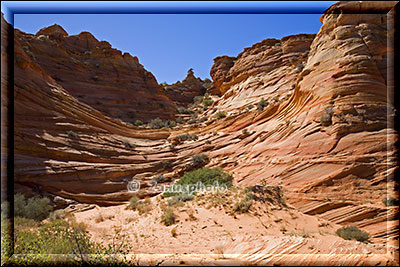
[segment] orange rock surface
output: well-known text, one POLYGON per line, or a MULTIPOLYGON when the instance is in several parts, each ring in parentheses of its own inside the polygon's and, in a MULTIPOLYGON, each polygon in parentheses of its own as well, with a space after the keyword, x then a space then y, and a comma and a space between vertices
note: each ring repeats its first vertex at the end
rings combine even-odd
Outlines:
MULTIPOLYGON (((93 99, 107 95, 105 88, 100 86, 106 77, 98 76, 98 81, 90 80, 96 72, 96 64, 106 64, 103 49, 122 66, 132 66, 122 70, 135 69, 131 74, 108 78, 116 83, 112 90, 125 90, 129 87, 117 87, 118 81, 126 86, 130 78, 135 80, 140 94, 158 97, 150 102, 163 101, 167 106, 140 110, 137 116, 152 117, 151 112, 172 114, 176 105, 159 88, 153 76, 147 72, 131 56, 124 56, 87 33, 69 37, 60 27, 54 26, 42 30, 35 36, 16 31, 14 44, 15 48, 14 91, 15 110, 14 179, 16 187, 25 186, 80 202, 101 205, 120 205, 134 195, 127 190, 127 181, 133 178, 141 182, 140 198, 156 194, 150 190, 153 177, 162 174, 171 180, 179 178, 194 154, 206 153, 212 161, 206 166, 220 166, 233 174, 234 184, 241 187, 263 183, 282 186, 287 202, 303 220, 303 225, 321 220, 327 221, 337 228, 346 225, 355 225, 369 233, 374 243, 385 244, 398 236, 398 206, 385 206, 382 201, 387 195, 396 197, 394 174, 397 168, 394 144, 398 137, 393 127, 393 68, 387 61, 393 54, 393 31, 387 31, 387 25, 393 21, 391 10, 396 2, 339 2, 328 9, 321 17, 322 26, 317 34, 299 34, 280 39, 267 39, 246 49, 236 57, 221 56, 215 59, 211 72, 214 84, 208 91, 222 97, 213 96, 214 104, 201 116, 208 116, 208 121, 175 129, 152 130, 134 127, 114 119, 113 107, 128 112, 119 103, 107 104, 108 112, 79 94, 88 94, 68 75, 77 75, 86 87, 105 93, 92 94, 93 99), (197 134, 199 138, 195 141, 185 141, 172 148, 170 141, 184 133, 197 134), (73 56, 57 46, 58 41, 78 54, 73 56), (226 118, 215 119, 215 110, 227 112, 226 118), (143 89, 145 84, 151 84, 154 95, 143 89), (266 103, 265 107, 256 110, 262 97, 266 103), (85 65, 84 60, 86 56, 97 59, 85 65), (63 71, 55 75, 57 65, 62 65, 63 71)), ((298 238, 280 238, 271 246, 261 237, 244 238, 242 242, 226 246, 227 251, 246 261, 262 264, 284 264, 297 263, 299 254, 304 264, 320 261, 325 264, 397 264, 391 253, 398 250, 398 243, 381 253, 381 248, 345 242, 335 236, 325 239, 319 236, 325 256, 318 254, 305 256, 307 242, 298 238), (337 250, 329 252, 329 244, 337 243, 337 250), (344 251, 346 255, 336 256, 344 251)), ((89 213, 77 213, 77 217, 87 222, 92 220, 89 213)), ((123 211, 121 206, 99 208, 123 211)), ((138 225, 147 225, 146 218, 139 218, 138 225)), ((4 45, 2 41, 2 61, 6 60, 4 45)), ((190 237, 196 235, 185 228, 185 233, 190 237)), ((187 100, 174 100, 181 103, 187 100)))
POLYGON ((31 60, 35 63, 73 96, 92 107, 113 118, 118 118, 128 122, 134 122, 138 120, 148 121, 157 117, 165 119, 172 118, 176 110, 176 106, 165 94, 163 89, 157 82, 154 76, 142 66, 137 58, 113 48, 107 41, 98 41, 91 33, 87 32, 69 36, 67 32, 59 25, 53 25, 42 29, 34 35, 21 32, 17 30, 15 34, 25 53, 30 56, 31 60))

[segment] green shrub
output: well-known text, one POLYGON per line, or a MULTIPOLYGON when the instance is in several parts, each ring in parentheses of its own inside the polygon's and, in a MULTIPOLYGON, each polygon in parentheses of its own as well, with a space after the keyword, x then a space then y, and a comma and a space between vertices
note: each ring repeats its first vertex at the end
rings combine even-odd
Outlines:
POLYGON ((206 107, 207 107, 213 104, 214 101, 210 99, 203 99, 202 104, 206 107))
POLYGON ((244 213, 248 212, 253 202, 253 196, 250 191, 245 189, 244 191, 246 194, 245 198, 238 202, 234 205, 233 209, 235 212, 244 213))
POLYGON ((254 105, 253 104, 250 104, 246 107, 250 110, 254 108, 254 105))
POLYGON ((164 170, 171 170, 173 166, 173 161, 171 160, 166 160, 162 161, 158 163, 157 162, 158 167, 164 170))
POLYGON ((183 203, 183 202, 190 201, 194 198, 194 195, 185 193, 181 193, 181 194, 174 195, 171 199, 168 200, 168 205, 171 206, 179 205, 183 203))
POLYGON ((175 215, 172 209, 171 208, 167 208, 164 212, 162 216, 161 217, 161 222, 165 224, 167 226, 169 226, 175 223, 176 219, 175 215))
MULTIPOLYGON (((229 188, 232 184, 232 176, 228 173, 227 173, 221 168, 217 167, 215 168, 204 168, 189 172, 186 172, 180 180, 175 184, 182 185, 192 185, 196 184, 200 182, 205 186, 213 185, 216 181, 220 186, 225 185, 229 188)), ((192 193, 191 191, 187 193, 192 193)))
POLYGON ((164 181, 165 179, 164 175, 162 174, 159 175, 152 178, 153 183, 157 184, 164 181))
POLYGON ((207 116, 203 116, 200 120, 200 122, 204 122, 208 120, 208 117, 207 116))
POLYGON ((191 135, 187 133, 186 134, 180 135, 175 137, 174 139, 175 139, 179 142, 177 143, 181 143, 188 140, 194 140, 192 141, 198 140, 198 135, 196 134, 191 135))
POLYGON ((264 98, 260 98, 262 99, 258 102, 257 106, 257 110, 259 111, 262 111, 269 103, 264 100, 264 98))
POLYGON ((54 220, 60 219, 64 219, 66 216, 66 212, 63 210, 56 210, 52 212, 49 215, 49 219, 54 220))
POLYGON ((190 119, 188 122, 188 124, 194 124, 198 122, 198 120, 196 119, 190 119))
MULTIPOLYGON (((44 265, 48 264, 55 265, 61 265, 73 262, 78 265, 94 264, 117 265, 128 264, 129 262, 116 254, 125 255, 129 253, 125 249, 130 249, 123 238, 117 234, 113 240, 117 241, 114 245, 106 247, 102 245, 91 241, 90 237, 85 229, 85 225, 74 223, 69 223, 63 220, 54 220, 41 224, 37 225, 32 229, 25 230, 17 225, 15 228, 14 240, 15 244, 14 249, 16 256, 12 258, 10 263, 14 265, 44 265), (61 255, 48 255, 50 254, 63 254, 61 255)), ((3 226, 2 229, 2 265, 4 260, 3 255, 3 226)), ((14 221, 17 224, 21 221, 14 221)), ((3 225, 3 216, 2 218, 2 227, 3 225)))
POLYGON ((161 120, 160 118, 156 118, 156 119, 151 120, 149 123, 150 128, 155 129, 159 129, 163 128, 168 127, 168 122, 166 121, 161 120))
POLYGON ((134 196, 130 198, 129 203, 129 208, 133 210, 136 210, 139 204, 139 202, 138 204, 139 198, 136 196, 134 196))
POLYGON ((139 120, 136 120, 135 123, 136 126, 140 126, 143 125, 143 122, 139 120))
POLYGON ((16 194, 14 197, 14 217, 18 216, 34 220, 39 221, 46 219, 49 215, 51 210, 53 209, 48 198, 33 197, 26 200, 23 194, 16 194))
POLYGON ((397 206, 399 205, 399 201, 394 198, 395 197, 389 196, 391 197, 385 198, 381 201, 387 206, 397 206))
POLYGON ((128 148, 133 148, 133 150, 136 146, 136 145, 131 143, 128 141, 123 141, 124 146, 128 148))
POLYGON ((189 114, 192 112, 188 109, 183 107, 178 107, 177 109, 178 113, 183 114, 189 114))
POLYGON ((343 227, 337 230, 336 233, 339 236, 346 240, 356 240, 362 242, 368 242, 370 237, 368 233, 364 231, 361 230, 355 226, 350 226, 346 227, 343 227))
POLYGON ((74 139, 80 138, 79 137, 79 135, 73 131, 71 130, 67 132, 67 133, 69 137, 69 138, 74 139))
POLYGON ((176 127, 177 123, 174 121, 170 121, 172 120, 168 121, 168 126, 169 128, 173 128, 176 127))
POLYGON ((136 196, 134 196, 130 199, 129 204, 129 208, 133 210, 137 210, 139 213, 139 215, 147 213, 151 210, 151 203, 149 198, 147 198, 144 200, 138 200, 140 199, 136 196))
POLYGON ((208 161, 210 161, 208 156, 204 154, 200 154, 192 156, 192 167, 195 168, 201 167, 204 166, 210 162, 208 161))
POLYGON ((325 113, 324 112, 321 116, 320 121, 321 121, 321 125, 323 126, 327 126, 331 125, 332 122, 331 117, 332 117, 331 114, 325 113))
POLYGON ((224 111, 218 111, 216 115, 216 119, 218 120, 226 117, 226 112, 224 111))
POLYGON ((194 103, 197 104, 201 103, 203 100, 203 96, 195 96, 194 99, 194 103))

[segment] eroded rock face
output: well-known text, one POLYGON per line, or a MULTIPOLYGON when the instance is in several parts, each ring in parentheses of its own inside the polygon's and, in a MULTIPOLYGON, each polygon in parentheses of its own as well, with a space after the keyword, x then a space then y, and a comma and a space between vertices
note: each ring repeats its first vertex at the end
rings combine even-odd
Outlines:
POLYGON ((175 83, 170 85, 164 85, 164 89, 167 96, 175 103, 180 106, 186 106, 193 102, 194 97, 197 96, 204 95, 206 91, 211 85, 211 81, 207 79, 203 80, 198 77, 195 77, 193 70, 189 68, 187 75, 184 80, 175 83))
POLYGON ((42 69, 73 96, 92 107, 113 118, 118 118, 124 121, 133 123, 137 120, 147 121, 157 117, 166 119, 172 118, 176 110, 176 106, 165 94, 162 87, 158 85, 155 77, 140 64, 137 57, 133 57, 128 53, 124 53, 111 47, 107 41, 98 41, 90 32, 82 32, 77 35, 70 36, 61 26, 55 24, 40 30, 34 35, 16 31, 16 37, 27 55, 42 69))
POLYGON ((386 223, 387 215, 392 218, 396 211, 382 207, 381 201, 395 184, 391 182, 396 165, 393 146, 397 136, 393 128, 393 107, 387 93, 391 90, 387 73, 391 71, 387 64, 388 53, 387 38, 391 38, 392 32, 388 32, 386 23, 390 16, 386 14, 395 3, 358 3, 340 3, 331 7, 321 18, 323 25, 317 35, 300 35, 285 37, 280 42, 282 46, 274 46, 280 41, 268 39, 247 49, 234 59, 223 58, 222 68, 218 58, 211 72, 216 87, 224 94, 214 106, 229 113, 228 118, 220 130, 226 134, 217 144, 226 144, 212 151, 211 157, 217 157, 216 162, 227 160, 226 165, 241 177, 240 183, 248 185, 263 181, 269 184, 283 184, 290 202, 297 207, 341 223, 354 223, 367 228, 375 236, 393 235, 397 231, 386 223), (247 111, 246 106, 257 102, 262 96, 269 103, 261 112, 247 111), (375 8, 386 11, 381 14, 372 14, 375 8), (250 134, 245 138, 237 132, 243 130, 250 134), (387 226, 395 232, 383 234, 387 226), (351 204, 342 204, 343 200, 352 200, 351 204), (235 133, 240 141, 234 138, 235 133))
MULTIPOLYGON (((70 85, 48 73, 45 61, 35 60, 30 53, 28 39, 35 43, 46 37, 25 35, 17 31, 15 44, 15 183, 25 185, 40 186, 42 190, 76 201, 105 205, 121 203, 133 195, 127 191, 126 182, 133 177, 141 182, 140 197, 151 195, 152 178, 160 174, 164 175, 165 183, 178 177, 189 163, 193 154, 206 153, 212 161, 206 166, 221 166, 234 174, 234 183, 244 186, 265 183, 275 186, 282 186, 287 202, 307 214, 320 216, 333 222, 345 225, 353 224, 367 230, 376 239, 395 236, 397 231, 396 208, 383 206, 382 200, 394 185, 393 174, 396 169, 393 144, 397 137, 390 120, 394 114, 387 92, 391 82, 386 75, 391 70, 386 63, 389 52, 386 40, 393 34, 387 31, 385 23, 391 14, 368 14, 372 4, 388 12, 395 3, 356 3, 336 4, 321 17, 323 25, 316 35, 302 34, 286 37, 281 40, 267 39, 246 49, 236 57, 218 57, 210 73, 214 80, 213 88, 224 95, 215 101, 212 108, 227 111, 227 118, 214 121, 215 112, 211 109, 201 114, 209 117, 204 128, 194 125, 175 130, 147 130, 131 127, 114 120, 73 97, 64 87, 70 85), (199 138, 173 146, 167 141, 186 133, 197 134, 199 138), (262 97, 268 103, 261 110, 249 109, 249 104, 257 105, 262 97), (348 5, 357 9, 360 14, 345 14, 348 5)), ((49 42, 57 47, 57 39, 64 40, 66 45, 90 50, 95 55, 100 52, 97 47, 107 47, 107 43, 95 43, 89 34, 67 38, 59 28, 47 29, 49 42)), ((55 53, 54 58, 64 58, 63 49, 50 49, 45 53, 55 53)), ((67 66, 84 70, 81 63, 62 62, 67 66)), ((102 48, 115 57, 123 60, 123 56, 109 48, 102 48)))

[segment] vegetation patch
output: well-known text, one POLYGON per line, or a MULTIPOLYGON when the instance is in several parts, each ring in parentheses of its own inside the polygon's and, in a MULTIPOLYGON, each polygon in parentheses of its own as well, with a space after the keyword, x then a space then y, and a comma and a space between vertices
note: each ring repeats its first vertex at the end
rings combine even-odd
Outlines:
POLYGON ((176 126, 176 122, 174 121, 170 121, 168 120, 164 121, 159 118, 158 118, 151 120, 149 123, 149 127, 153 129, 170 128, 174 128, 176 126))
POLYGON ((129 200, 129 204, 128 207, 132 210, 137 210, 139 213, 139 215, 146 214, 150 212, 152 208, 150 199, 148 198, 143 199, 145 200, 138 200, 140 199, 136 196, 134 196, 129 200))
POLYGON ((266 102, 264 98, 260 98, 262 99, 258 102, 257 106, 257 110, 260 111, 261 111, 267 106, 268 106, 269 103, 267 101, 266 102))
POLYGON ((397 206, 399 205, 399 201, 394 198, 395 197, 390 196, 390 197, 385 198, 381 201, 387 206, 397 206))
POLYGON ((194 195, 196 194, 196 188, 193 186, 200 184, 205 187, 209 186, 213 186, 217 185, 221 187, 222 186, 228 188, 232 185, 232 175, 224 171, 222 168, 217 167, 215 168, 204 168, 193 171, 187 172, 176 183, 170 187, 171 189, 163 193, 163 197, 176 196, 175 200, 171 200, 170 204, 192 200, 194 195), (178 191, 180 192, 173 192, 178 191))
POLYGON ((79 135, 75 132, 71 130, 67 132, 67 133, 69 137, 69 138, 74 139, 78 139, 79 137, 79 135))
POLYGON ((186 108, 182 107, 178 107, 177 109, 178 113, 183 114, 191 114, 192 112, 192 111, 186 108))
POLYGON ((168 209, 165 209, 161 217, 161 222, 165 224, 167 226, 169 226, 175 223, 176 219, 175 215, 172 209, 170 208, 166 208, 168 209))
POLYGON ((346 240, 356 240, 362 242, 369 242, 369 239, 370 237, 368 233, 359 229, 358 227, 354 226, 349 226, 347 227, 343 227, 337 230, 336 233, 339 236, 346 240))
POLYGON ((252 193, 247 191, 248 190, 244 190, 245 194, 245 197, 240 201, 234 204, 233 211, 236 212, 243 213, 247 213, 250 209, 253 203, 253 195, 252 193))
POLYGON ((226 112, 224 111, 218 111, 215 116, 217 120, 221 119, 226 117, 226 112))
POLYGON ((11 249, 10 226, 11 222, 1 213, 1 250, 2 266, 4 263, 17 266, 24 265, 45 265, 49 264, 54 265, 72 264, 79 265, 96 264, 112 266, 118 266, 134 263, 124 259, 122 256, 128 254, 132 247, 126 243, 124 238, 118 233, 114 236, 115 243, 107 247, 95 242, 91 241, 90 236, 86 230, 86 225, 73 221, 69 222, 59 219, 33 224, 29 224, 29 230, 21 226, 26 226, 27 219, 22 219, 18 216, 14 221, 15 226, 14 237, 14 254, 12 258, 11 249))
POLYGON ((195 195, 185 193, 181 193, 181 194, 174 195, 171 199, 168 200, 168 205, 171 206, 181 206, 184 202, 193 200, 194 196, 195 195))
POLYGON ((44 197, 44 198, 35 197, 27 199, 25 199, 24 195, 19 193, 14 196, 14 216, 16 217, 18 216, 34 220, 39 221, 46 219, 49 215, 53 208, 50 203, 49 199, 44 197))
POLYGON ((209 157, 205 154, 200 154, 192 156, 192 162, 190 167, 193 169, 202 167, 209 163, 210 162, 209 157))

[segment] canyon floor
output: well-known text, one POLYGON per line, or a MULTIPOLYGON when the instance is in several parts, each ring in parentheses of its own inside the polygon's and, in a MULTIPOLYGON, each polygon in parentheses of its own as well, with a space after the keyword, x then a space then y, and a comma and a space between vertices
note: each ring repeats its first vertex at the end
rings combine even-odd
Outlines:
MULTIPOLYGON (((395 78, 390 59, 394 56, 394 12, 397 1, 337 2, 321 14, 321 29, 315 34, 296 34, 277 39, 266 39, 246 48, 236 56, 217 56, 210 70, 211 80, 198 78, 190 68, 184 80, 171 84, 159 84, 153 74, 145 69, 137 57, 113 48, 107 41, 98 41, 89 31, 70 36, 60 25, 50 25, 31 35, 14 28, 2 19, 2 66, 14 65, 14 71, 2 70, 2 126, 7 134, 7 95, 14 94, 13 164, 14 192, 5 192, 7 187, 2 186, 2 195, 22 193, 27 197, 38 196, 49 198, 54 209, 66 211, 68 220, 82 222, 93 241, 104 244, 130 244, 129 258, 142 265, 398 265, 399 239, 398 200, 398 134, 394 122, 395 78), (193 199, 171 203, 171 198, 151 191, 155 180, 161 185, 171 185, 195 169, 220 167, 232 176, 233 186, 221 194, 198 193, 193 199), (336 231, 350 225, 368 233, 370 242, 342 239, 336 231), (166 225, 162 219, 167 208, 175 215, 175 222, 166 225), (252 204, 242 208, 236 206, 251 190, 252 204), (140 183, 140 190, 132 193, 128 186, 133 179, 140 183), (130 208, 132 197, 137 197, 142 209, 130 208), (8 43, 14 41, 14 56, 8 55, 8 43)), ((7 155, 8 148, 2 143, 2 154, 7 155)))

